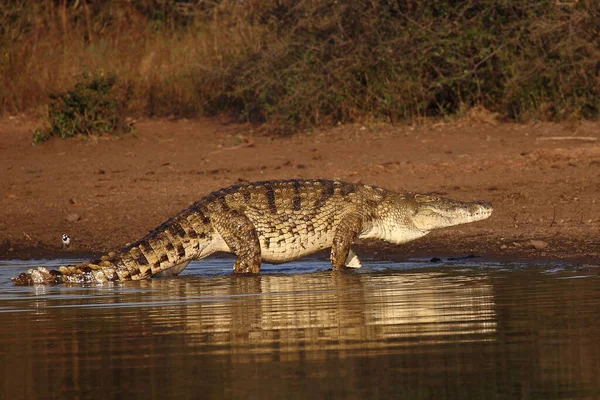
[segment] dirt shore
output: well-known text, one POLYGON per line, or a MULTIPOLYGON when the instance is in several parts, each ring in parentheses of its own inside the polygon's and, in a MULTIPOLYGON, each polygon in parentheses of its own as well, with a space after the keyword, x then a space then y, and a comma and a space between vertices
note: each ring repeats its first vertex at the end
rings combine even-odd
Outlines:
POLYGON ((0 120, 0 258, 60 257, 106 252, 134 241, 179 211, 213 190, 243 181, 294 178, 334 178, 377 185, 397 191, 435 192, 459 199, 492 201, 495 211, 491 218, 483 222, 432 232, 429 236, 402 246, 364 246, 364 252, 386 251, 378 258, 447 257, 474 254, 493 260, 546 260, 598 265, 600 258, 600 122, 544 123, 520 125, 479 122, 473 119, 447 123, 416 125, 348 125, 286 137, 268 135, 259 126, 230 124, 215 119, 138 121, 136 134, 115 138, 52 140, 40 146, 31 146, 33 120, 14 117, 0 120), (62 249, 61 236, 64 232, 72 237, 69 249, 62 249))

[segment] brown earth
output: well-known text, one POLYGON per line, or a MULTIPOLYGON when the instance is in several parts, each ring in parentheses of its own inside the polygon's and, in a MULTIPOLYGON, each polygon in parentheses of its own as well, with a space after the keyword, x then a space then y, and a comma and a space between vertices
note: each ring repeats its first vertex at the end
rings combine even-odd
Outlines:
MULTIPOLYGON (((0 258, 62 257, 113 250, 133 241, 209 192, 242 181, 312 177, 340 179, 377 185, 397 191, 435 192, 463 200, 486 200, 494 203, 495 213, 486 221, 433 232, 429 236, 402 246, 384 246, 385 254, 377 254, 377 258, 444 257, 476 254, 492 260, 521 260, 564 261, 597 265, 600 258, 600 122, 514 124, 499 124, 479 118, 471 118, 449 123, 414 125, 349 125, 286 137, 272 136, 258 126, 229 124, 213 119, 189 120, 149 120, 137 122, 137 134, 118 138, 52 140, 40 146, 31 146, 33 121, 17 117, 0 120, 0 258), (66 232, 74 239, 69 249, 61 249, 61 236, 66 232), (530 240, 544 241, 538 244, 535 248, 530 240)), ((379 252, 383 247, 366 246, 362 250, 379 252)))

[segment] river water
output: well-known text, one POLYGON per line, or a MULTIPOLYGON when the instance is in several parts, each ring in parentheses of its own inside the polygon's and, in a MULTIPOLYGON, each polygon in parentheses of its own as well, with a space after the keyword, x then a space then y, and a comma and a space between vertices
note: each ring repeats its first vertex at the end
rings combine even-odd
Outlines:
POLYGON ((431 399, 600 399, 600 283, 598 269, 542 265, 475 263, 469 260, 436 264, 418 260, 406 263, 365 262, 365 267, 353 273, 331 273, 327 261, 313 260, 264 267, 260 276, 231 276, 232 259, 213 259, 191 264, 182 276, 101 286, 14 287, 9 279, 33 265, 62 265, 66 260, 0 261, 0 399, 102 399, 125 398, 161 399, 368 398, 431 399))

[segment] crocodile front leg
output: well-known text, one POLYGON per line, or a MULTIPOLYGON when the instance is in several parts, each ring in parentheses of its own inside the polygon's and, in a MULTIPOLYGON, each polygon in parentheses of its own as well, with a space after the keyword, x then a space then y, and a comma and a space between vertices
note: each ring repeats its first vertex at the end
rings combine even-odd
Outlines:
POLYGON ((360 264, 354 252, 351 253, 350 246, 358 236, 362 229, 362 218, 357 214, 348 214, 339 224, 335 233, 331 250, 330 258, 333 270, 340 270, 345 268, 348 260, 348 266, 356 268, 356 261, 360 267, 360 264))
POLYGON ((261 260, 261 250, 257 232, 253 224, 245 215, 233 211, 228 213, 217 221, 213 221, 213 225, 230 249, 237 257, 236 261, 233 268, 235 273, 248 273, 257 274, 260 272, 261 260))

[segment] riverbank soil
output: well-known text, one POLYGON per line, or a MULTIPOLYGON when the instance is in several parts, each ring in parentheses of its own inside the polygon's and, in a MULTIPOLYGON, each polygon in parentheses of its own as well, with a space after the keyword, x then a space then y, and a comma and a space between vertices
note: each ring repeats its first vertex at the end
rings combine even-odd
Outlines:
POLYGON ((434 192, 465 201, 483 200, 492 202, 495 210, 491 218, 485 221, 432 232, 422 239, 401 246, 362 246, 363 251, 373 253, 379 258, 404 260, 413 257, 452 257, 473 254, 491 260, 531 260, 566 261, 595 266, 600 261, 600 122, 512 124, 470 117, 449 123, 429 123, 410 125, 354 124, 288 136, 277 135, 260 126, 233 124, 217 119, 181 120, 143 120, 136 123, 135 133, 121 137, 54 139, 38 146, 32 146, 32 131, 37 122, 26 118, 13 117, 0 120, 0 258, 64 257, 114 250, 136 240, 203 196, 222 187, 246 181, 298 178, 333 178, 376 185, 397 191, 434 192), (60 237, 66 232, 73 240, 68 248, 63 248, 60 237))

